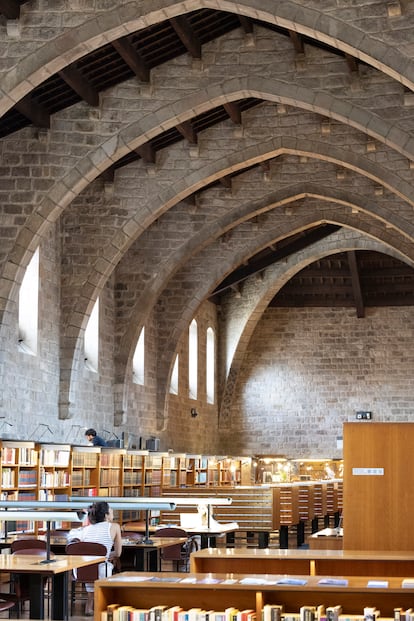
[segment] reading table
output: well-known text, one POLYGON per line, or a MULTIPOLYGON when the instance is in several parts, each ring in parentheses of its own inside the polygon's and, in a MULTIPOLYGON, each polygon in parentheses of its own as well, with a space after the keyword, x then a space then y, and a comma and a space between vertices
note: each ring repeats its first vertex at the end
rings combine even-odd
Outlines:
POLYGON ((104 562, 106 557, 88 556, 70 556, 66 555, 56 556, 51 560, 39 559, 39 556, 25 555, 11 554, 0 554, 0 573, 23 573, 29 576, 30 619, 44 619, 44 583, 46 578, 51 578, 51 619, 66 621, 69 617, 68 590, 69 576, 73 569, 104 562))

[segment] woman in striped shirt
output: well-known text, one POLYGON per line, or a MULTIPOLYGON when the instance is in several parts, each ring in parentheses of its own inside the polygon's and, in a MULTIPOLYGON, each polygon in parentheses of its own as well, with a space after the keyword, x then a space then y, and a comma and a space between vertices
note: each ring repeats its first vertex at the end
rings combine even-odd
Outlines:
MULTIPOLYGON (((121 556, 122 548, 122 544, 121 529, 119 524, 113 522, 113 511, 105 501, 94 503, 88 507, 88 524, 72 533, 79 540, 85 542, 93 542, 105 545, 107 552, 107 562, 99 564, 99 577, 102 578, 112 575, 114 565, 111 561, 121 556)), ((86 583, 85 587, 88 595, 85 611, 85 616, 92 616, 93 612, 94 583, 86 583)))

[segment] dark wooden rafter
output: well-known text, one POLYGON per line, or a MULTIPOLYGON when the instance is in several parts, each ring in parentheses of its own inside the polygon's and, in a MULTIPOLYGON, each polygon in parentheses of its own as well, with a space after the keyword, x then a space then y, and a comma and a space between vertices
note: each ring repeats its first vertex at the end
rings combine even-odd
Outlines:
POLYGON ((237 104, 233 102, 228 102, 230 103, 223 104, 223 106, 233 123, 240 125, 242 121, 241 112, 240 108, 237 104))
POLYGON ((222 186, 223 185, 226 188, 231 189, 232 187, 232 180, 230 175, 227 175, 222 177, 218 180, 222 186))
POLYGON ((150 142, 148 142, 140 146, 135 149, 136 153, 147 163, 155 164, 156 160, 156 153, 150 142))
POLYGON ((126 37, 113 41, 112 45, 128 66, 141 81, 145 82, 149 82, 150 78, 150 69, 145 61, 139 53, 130 43, 126 37))
POLYGON ((96 107, 99 105, 99 94, 96 90, 81 73, 73 63, 64 69, 58 72, 61 78, 85 101, 91 106, 96 107))
POLYGON ((295 31, 289 30, 289 36, 293 44, 294 48, 297 53, 304 54, 304 46, 303 39, 301 35, 295 31))
POLYGON ((348 67, 351 72, 358 72, 359 65, 357 59, 353 56, 347 53, 345 53, 345 57, 348 67))
POLYGON ((201 44, 199 40, 186 17, 182 16, 176 16, 178 17, 170 18, 170 22, 176 33, 186 48, 190 55, 194 58, 201 58, 201 44))
POLYGON ((358 318, 365 318, 365 309, 363 300, 360 280, 358 266, 355 251, 348 251, 347 254, 348 261, 351 275, 352 289, 356 307, 357 315, 358 318))
POLYGON ((246 34, 249 34, 253 32, 253 24, 252 20, 244 16, 240 15, 239 16, 239 20, 241 25, 243 29, 246 34))
POLYGON ((191 122, 189 121, 185 121, 177 125, 176 124, 176 128, 183 137, 191 144, 197 144, 197 134, 191 122))
POLYGON ((16 104, 16 109, 32 123, 36 127, 45 128, 50 129, 50 116, 48 112, 40 105, 32 100, 31 96, 27 95, 18 102, 16 104))
POLYGON ((8 19, 18 19, 20 16, 20 8, 21 4, 16 0, 0 0, 0 13, 4 15, 8 19))
POLYGON ((263 258, 250 260, 246 266, 238 268, 221 283, 212 294, 213 296, 224 291, 229 288, 282 259, 301 250, 309 245, 327 237, 339 229, 338 225, 325 225, 325 226, 315 229, 289 243, 284 247, 279 248, 273 244, 268 248, 273 251, 263 258))

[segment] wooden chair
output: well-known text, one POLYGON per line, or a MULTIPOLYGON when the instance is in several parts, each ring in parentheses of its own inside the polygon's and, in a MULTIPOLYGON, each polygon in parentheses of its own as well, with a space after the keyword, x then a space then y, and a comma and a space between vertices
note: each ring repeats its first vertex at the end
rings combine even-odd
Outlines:
MULTIPOLYGON (((78 568, 76 574, 72 574, 72 578, 70 592, 70 605, 71 615, 73 615, 75 601, 86 600, 86 596, 85 583, 92 583, 99 578, 99 564, 78 568), (77 584, 81 588, 76 589, 77 584)), ((99 543, 78 541, 69 543, 66 547, 66 554, 71 555, 79 555, 102 556, 106 557, 107 553, 106 546, 99 543)))
POLYGON ((167 561, 173 564, 174 571, 181 571, 179 570, 189 571, 189 560, 191 552, 198 550, 198 544, 196 539, 188 534, 185 530, 175 527, 164 527, 159 529, 158 529, 151 535, 152 537, 179 538, 186 537, 186 542, 164 548, 160 552, 161 561, 167 561))

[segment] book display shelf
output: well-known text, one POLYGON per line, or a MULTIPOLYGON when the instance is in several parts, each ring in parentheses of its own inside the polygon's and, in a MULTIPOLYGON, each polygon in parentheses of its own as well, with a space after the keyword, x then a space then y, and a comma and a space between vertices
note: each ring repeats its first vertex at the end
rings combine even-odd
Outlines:
POLYGON ((270 606, 282 607, 284 619, 294 617, 303 621, 316 619, 315 615, 305 617, 301 608, 305 607, 308 611, 325 609, 340 606, 345 619, 364 619, 364 612, 368 607, 380 612, 382 618, 394 618, 394 609, 409 610, 413 602, 412 589, 405 587, 402 578, 375 579, 368 577, 345 577, 338 579, 322 576, 257 575, 217 574, 179 574, 170 573, 166 576, 126 572, 95 582, 95 621, 110 621, 110 617, 121 621, 121 616, 113 614, 117 607, 129 607, 131 614, 126 619, 141 619, 133 616, 131 609, 146 610, 158 608, 162 621, 162 610, 175 607, 188 611, 198 609, 198 615, 193 619, 219 619, 211 611, 223 613, 229 608, 238 611, 254 611, 257 621, 261 621, 263 611, 270 606), (203 617, 203 611, 210 614, 203 617))

